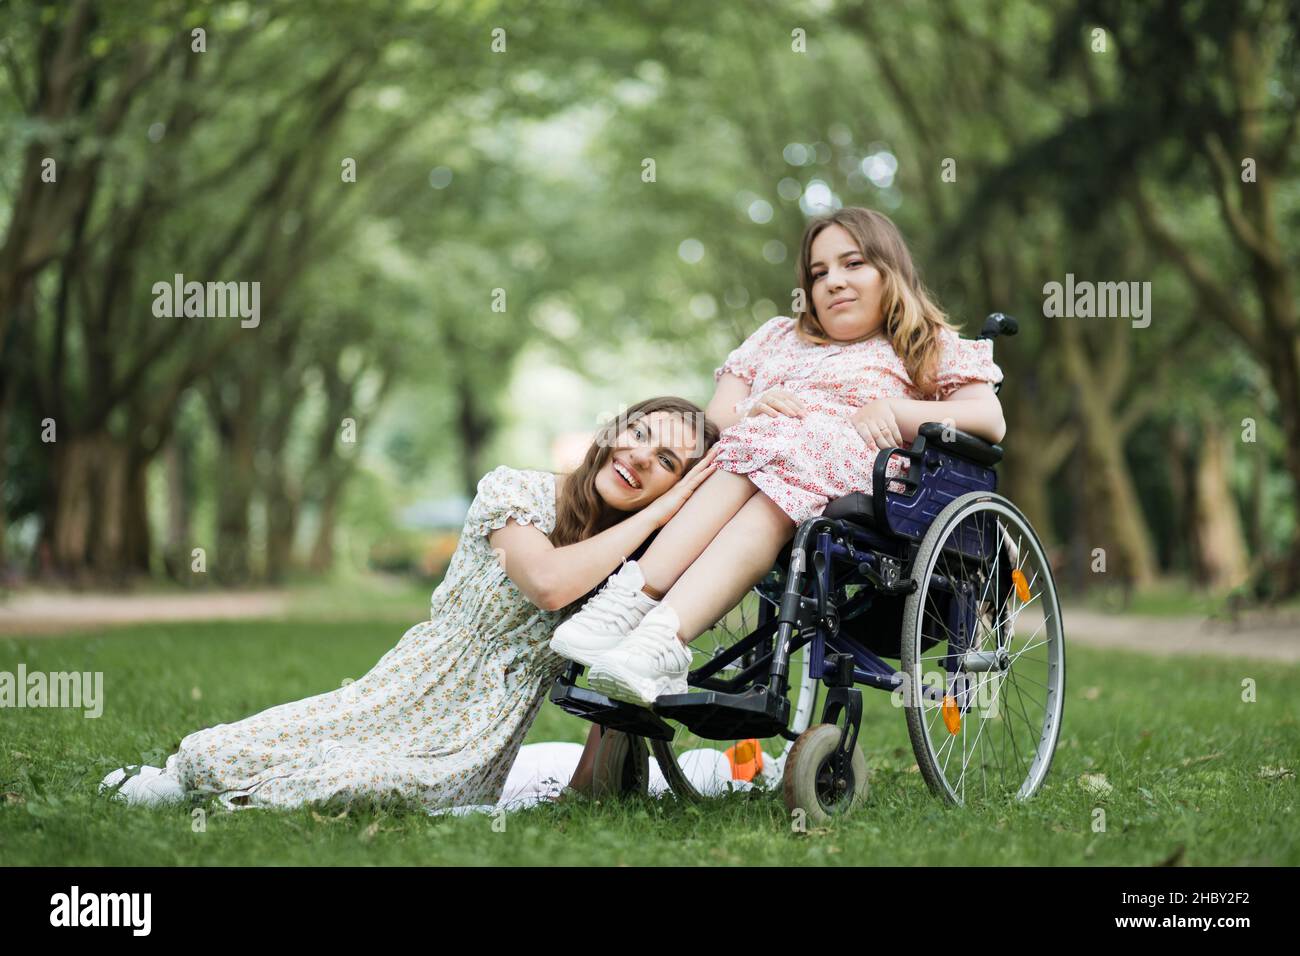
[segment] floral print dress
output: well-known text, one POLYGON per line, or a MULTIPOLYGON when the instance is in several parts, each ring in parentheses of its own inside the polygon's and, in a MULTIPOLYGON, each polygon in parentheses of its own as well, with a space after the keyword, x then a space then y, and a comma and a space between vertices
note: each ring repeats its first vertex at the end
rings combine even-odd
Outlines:
POLYGON ((547 647, 562 612, 541 610, 527 600, 506 575, 486 536, 512 519, 550 533, 556 521, 554 474, 498 467, 481 480, 445 578, 432 594, 430 619, 414 626, 364 677, 339 689, 274 707, 234 723, 222 724, 186 736, 165 769, 190 790, 215 793, 224 806, 290 808, 313 802, 413 802, 428 810, 463 804, 495 803, 501 796, 510 768, 551 684, 567 663, 547 647))
MULTIPOLYGON (((873 467, 879 448, 856 431, 849 417, 866 403, 880 398, 945 399, 960 386, 975 382, 999 383, 1004 375, 992 359, 992 341, 964 339, 954 332, 942 331, 937 377, 938 394, 921 396, 885 335, 858 343, 818 345, 799 338, 794 318, 779 316, 768 321, 738 347, 715 372, 715 380, 728 371, 751 385, 751 396, 735 406, 743 414, 765 390, 780 386, 797 397, 807 410, 804 418, 760 416, 746 417, 722 432, 715 461, 719 469, 746 476, 796 523, 821 514, 830 500, 857 491, 871 493, 873 467)), ((893 457, 885 470, 888 477, 898 476, 905 462, 893 457)))

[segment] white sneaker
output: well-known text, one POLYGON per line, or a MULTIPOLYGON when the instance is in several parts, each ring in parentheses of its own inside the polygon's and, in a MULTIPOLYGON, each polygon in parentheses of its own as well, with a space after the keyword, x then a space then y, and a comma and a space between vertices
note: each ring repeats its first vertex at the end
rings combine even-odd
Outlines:
MULTIPOLYGON (((103 778, 98 789, 101 794, 109 790, 117 787, 128 775, 130 768, 135 765, 130 765, 112 771, 103 778)), ((138 777, 147 778, 156 776, 164 772, 161 768, 144 765, 139 768, 138 777)))
POLYGON ((180 782, 160 768, 143 766, 138 774, 121 782, 128 772, 126 767, 111 772, 101 782, 98 790, 102 793, 122 783, 113 795, 113 799, 124 801, 130 805, 158 805, 182 801, 187 793, 180 782))
POLYGON ((640 590, 646 582, 636 561, 627 561, 579 611, 556 629, 549 643, 550 649, 560 656, 587 666, 622 642, 659 603, 640 590))
POLYGON ((646 614, 640 625, 619 645, 594 662, 588 674, 588 683, 595 690, 611 698, 650 707, 661 695, 686 693, 690 690, 686 681, 693 655, 677 636, 680 622, 676 613, 669 605, 661 604, 646 614))
POLYGON ((104 777, 99 786, 98 792, 102 794, 111 789, 116 787, 127 775, 127 768, 121 768, 111 772, 104 777))

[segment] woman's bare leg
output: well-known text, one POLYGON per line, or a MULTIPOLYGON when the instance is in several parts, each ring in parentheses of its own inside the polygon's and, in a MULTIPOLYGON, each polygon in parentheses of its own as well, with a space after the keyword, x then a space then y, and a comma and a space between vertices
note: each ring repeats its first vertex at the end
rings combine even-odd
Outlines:
POLYGON ((601 737, 601 727, 593 724, 591 728, 581 756, 569 784, 570 788, 586 796, 592 796, 594 783, 594 761, 601 737))
MULTIPOLYGON (((701 555, 680 576, 665 596, 664 603, 673 608, 680 621, 679 638, 688 643, 706 630, 736 605, 748 590, 769 572, 782 548, 793 536, 796 525, 769 497, 760 493, 753 495, 713 538, 701 555)), ((688 503, 677 516, 685 512, 688 503)))
POLYGON ((668 591, 686 569, 702 554, 722 528, 757 494, 757 488, 748 478, 722 471, 717 471, 705 480, 667 524, 661 529, 645 555, 637 561, 647 585, 661 592, 668 591))

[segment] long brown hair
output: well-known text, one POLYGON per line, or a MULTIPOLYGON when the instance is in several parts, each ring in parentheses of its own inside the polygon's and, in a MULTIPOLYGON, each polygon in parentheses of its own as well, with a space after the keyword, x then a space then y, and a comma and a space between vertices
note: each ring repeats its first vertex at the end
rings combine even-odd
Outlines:
POLYGON ((612 526, 630 514, 607 506, 597 491, 595 485, 597 473, 609 462, 618 435, 637 420, 657 412, 667 412, 679 415, 696 429, 696 445, 700 454, 684 463, 683 474, 695 465, 719 437, 719 430, 716 424, 706 418, 703 410, 692 402, 672 396, 662 396, 645 400, 630 407, 603 426, 588 450, 582 463, 565 481, 557 503, 557 521, 549 537, 556 547, 566 546, 588 538, 612 526))
POLYGON ((798 267, 798 284, 803 291, 805 308, 795 314, 797 332, 804 340, 820 344, 832 344, 817 318, 812 296, 811 247, 816 237, 832 224, 843 227, 858 245, 865 258, 882 274, 881 308, 884 318, 884 330, 918 392, 927 398, 937 392, 936 371, 941 345, 940 330, 958 331, 920 281, 909 250, 898 228, 889 217, 877 211, 859 207, 847 207, 812 220, 805 229, 798 267))

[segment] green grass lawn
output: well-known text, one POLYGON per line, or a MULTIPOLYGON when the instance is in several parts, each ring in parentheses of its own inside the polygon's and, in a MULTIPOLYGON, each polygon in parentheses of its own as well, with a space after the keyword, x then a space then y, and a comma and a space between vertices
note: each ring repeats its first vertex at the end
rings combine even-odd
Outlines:
MULTIPOLYGON (((1206 659, 1163 659, 1070 647, 1064 731, 1051 774, 1039 795, 1024 805, 960 809, 940 806, 916 771, 902 715, 883 693, 867 690, 862 741, 873 774, 871 795, 856 813, 831 825, 795 834, 779 794, 734 794, 701 807, 650 798, 545 806, 510 815, 499 833, 488 816, 431 818, 414 812, 354 811, 340 818, 308 809, 287 813, 257 810, 228 813, 205 803, 206 829, 195 833, 190 807, 134 808, 111 802, 95 793, 102 774, 126 763, 160 763, 186 733, 340 686, 342 679, 359 677, 402 636, 406 625, 389 621, 293 621, 147 625, 92 636, 0 640, 0 670, 103 671, 106 702, 102 717, 87 720, 79 710, 0 709, 0 865, 645 864, 1152 864, 1172 859, 1189 865, 1300 864, 1300 827, 1295 810, 1300 737, 1294 693, 1300 667, 1206 659), (1084 789, 1080 777, 1101 773, 1112 789, 1103 797, 1084 789), (1255 680, 1257 702, 1242 702, 1242 680, 1255 680), (1096 808, 1105 810, 1105 832, 1093 832, 1096 808)), ((589 725, 546 704, 528 739, 582 741, 589 725)))
MULTIPOLYGON (((1225 619, 1229 617, 1229 593, 1225 592, 1212 593, 1192 585, 1180 578, 1168 577, 1157 581, 1144 589, 1127 596, 1121 586, 1094 586, 1077 596, 1083 606, 1096 610, 1142 617, 1199 617, 1213 619, 1225 619)), ((1300 612, 1300 599, 1292 598, 1269 606, 1272 612, 1283 616, 1300 612)), ((1253 600, 1245 600, 1243 607, 1247 611, 1257 608, 1253 600)))

